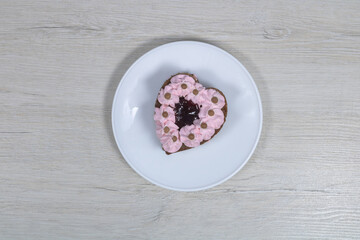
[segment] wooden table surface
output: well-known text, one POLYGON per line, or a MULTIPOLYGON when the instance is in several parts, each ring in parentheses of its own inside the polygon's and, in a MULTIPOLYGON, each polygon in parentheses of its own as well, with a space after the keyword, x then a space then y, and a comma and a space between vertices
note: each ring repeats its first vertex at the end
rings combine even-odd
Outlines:
POLYGON ((187 1, 5 1, 0 3, 0 239, 267 239, 360 239, 360 1, 187 1), (110 119, 112 99, 116 88, 123 74, 136 59, 155 46, 178 40, 196 40, 211 43, 229 52, 242 62, 252 75, 259 89, 262 98, 264 114, 263 132, 256 152, 244 168, 229 181, 206 191, 188 193, 166 190, 149 183, 134 172, 123 159, 113 139, 110 119))

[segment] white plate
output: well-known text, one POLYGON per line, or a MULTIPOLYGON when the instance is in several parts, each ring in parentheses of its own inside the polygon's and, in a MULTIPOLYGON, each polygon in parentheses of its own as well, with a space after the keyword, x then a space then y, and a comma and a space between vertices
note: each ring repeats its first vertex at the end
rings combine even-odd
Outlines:
POLYGON ((251 76, 241 63, 227 52, 212 45, 200 42, 188 41, 181 41, 162 45, 150 51, 141 57, 131 66, 123 77, 118 87, 114 98, 112 110, 112 125, 116 142, 123 156, 130 166, 140 175, 149 181, 157 185, 168 189, 182 191, 194 191, 206 189, 217 185, 227 180, 239 171, 245 164, 254 152, 260 136, 262 125, 262 109, 260 97, 256 86, 251 76), (185 72, 195 74, 204 86, 219 88, 225 95, 228 102, 228 114, 227 119, 221 131, 210 141, 196 148, 169 155, 165 154, 155 133, 155 124, 153 118, 155 101, 159 90, 165 80, 178 72, 185 72))

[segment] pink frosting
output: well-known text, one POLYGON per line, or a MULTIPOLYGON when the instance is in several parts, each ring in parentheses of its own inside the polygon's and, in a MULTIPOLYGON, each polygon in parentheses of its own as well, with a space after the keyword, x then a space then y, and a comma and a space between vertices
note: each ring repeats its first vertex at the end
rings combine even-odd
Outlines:
POLYGON ((224 122, 224 114, 221 109, 215 108, 213 108, 213 105, 203 105, 199 113, 199 118, 203 121, 207 123, 208 127, 213 127, 211 128, 217 129, 221 127, 224 122), (208 114, 211 109, 214 113, 213 117, 208 114))
POLYGON ((173 108, 170 107, 166 105, 161 105, 161 107, 159 108, 155 108, 155 112, 154 117, 155 122, 161 122, 159 123, 163 124, 168 121, 175 122, 175 114, 173 108), (164 111, 165 112, 167 112, 168 116, 166 117, 163 116, 164 111))
POLYGON ((162 104, 168 105, 174 107, 175 105, 175 103, 179 102, 179 96, 177 90, 172 87, 174 86, 170 86, 168 85, 164 87, 166 88, 160 90, 158 97, 158 101, 162 104), (164 95, 168 93, 170 94, 170 99, 166 99, 164 95))
POLYGON ((178 131, 178 127, 179 128, 174 122, 170 121, 166 121, 165 123, 161 123, 160 121, 156 121, 156 133, 159 138, 161 138, 161 136, 168 134, 174 131, 178 131), (167 128, 168 126, 169 130, 166 134, 164 130, 166 126, 167 128))
POLYGON ((203 119, 199 119, 194 121, 194 125, 198 127, 200 130, 200 134, 202 135, 203 139, 204 140, 208 140, 213 136, 215 132, 215 128, 209 125, 208 123, 209 119, 205 119, 207 118, 203 119), (202 128, 201 125, 202 123, 206 123, 207 125, 207 127, 206 128, 202 128))
POLYGON ((170 132, 167 134, 163 135, 160 137, 160 141, 162 144, 163 149, 167 152, 172 153, 176 152, 177 151, 181 148, 182 144, 179 137, 179 131, 177 130, 170 132), (173 138, 174 137, 176 137, 176 141, 174 143, 173 138))
POLYGON ((207 89, 201 92, 202 96, 204 99, 205 100, 204 103, 209 104, 213 106, 213 108, 217 108, 221 109, 225 104, 225 98, 217 91, 213 89, 207 89), (215 97, 218 99, 217 103, 213 103, 212 100, 213 97, 215 97))
POLYGON ((178 89, 179 85, 178 83, 170 83, 163 88, 168 91, 174 90, 175 92, 176 93, 178 89))
POLYGON ((184 97, 186 96, 193 91, 194 87, 195 87, 194 84, 188 82, 185 82, 181 83, 179 83, 178 92, 179 96, 183 96, 184 97), (187 86, 184 90, 182 87, 183 84, 185 84, 187 86))
POLYGON ((194 147, 199 146, 203 139, 202 135, 201 135, 199 127, 193 124, 194 125, 191 125, 185 126, 180 129, 180 138, 181 142, 185 144, 188 147, 194 147), (190 139, 188 135, 192 134, 194 135, 194 139, 190 139))
POLYGON ((192 90, 186 97, 187 100, 191 100, 193 102, 201 105, 201 104, 205 102, 205 98, 203 96, 203 91, 205 91, 205 87, 203 87, 203 85, 199 83, 195 83, 195 84, 192 90), (193 92, 194 89, 198 90, 198 94, 196 96, 193 92))
POLYGON ((207 89, 197 82, 191 77, 185 74, 179 74, 172 77, 169 84, 159 91, 158 100, 161 104, 161 108, 155 108, 154 118, 156 125, 156 133, 161 143, 164 150, 169 153, 177 152, 183 144, 189 147, 198 147, 203 140, 209 140, 215 133, 216 129, 219 129, 223 124, 225 120, 224 113, 220 110, 225 104, 225 98, 217 91, 213 89, 207 89), (189 126, 185 126, 180 129, 175 123, 175 114, 173 109, 181 96, 192 101, 200 106, 199 119, 195 120, 193 124, 189 126), (170 99, 166 99, 164 95, 168 93, 170 94, 170 99), (195 95, 193 91, 195 88, 199 93, 195 95), (211 100, 216 96, 217 100, 215 103, 211 100), (206 129, 200 126, 206 122, 206 129), (208 111, 213 111, 214 113, 211 117, 208 111), (167 112, 167 117, 163 116, 163 112, 167 112), (186 88, 182 88, 182 84, 186 84, 186 88), (193 135, 193 139, 188 138, 193 135), (164 129, 169 130, 165 132, 164 129))
POLYGON ((194 78, 193 78, 188 75, 184 74, 179 74, 174 76, 173 76, 170 81, 172 83, 186 83, 186 82, 190 84, 195 84, 195 82, 194 78))

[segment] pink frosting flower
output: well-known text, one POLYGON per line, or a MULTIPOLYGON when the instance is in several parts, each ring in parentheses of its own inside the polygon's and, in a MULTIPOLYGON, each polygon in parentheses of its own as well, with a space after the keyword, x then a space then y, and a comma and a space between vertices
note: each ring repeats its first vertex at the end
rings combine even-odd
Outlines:
POLYGON ((174 122, 170 121, 166 121, 165 123, 161 123, 160 121, 156 121, 156 133, 159 139, 164 135, 169 134, 175 131, 178 131, 178 127, 179 128, 174 122))
POLYGON ((202 122, 206 122, 208 126, 213 128, 216 129, 220 128, 224 122, 224 114, 222 110, 218 108, 214 108, 214 106, 212 105, 203 105, 199 113, 199 117, 202 122))
POLYGON ((177 75, 171 78, 169 86, 173 86, 174 90, 175 88, 178 95, 179 96, 186 96, 194 90, 195 84, 195 80, 191 77, 187 75, 181 74, 179 75, 177 75))
POLYGON ((175 122, 175 115, 174 110, 170 107, 166 105, 161 105, 161 107, 159 108, 155 108, 154 120, 157 122, 157 121, 163 124, 164 123, 168 121, 175 122))
POLYGON ((202 104, 205 100, 205 98, 203 96, 203 92, 205 89, 202 84, 198 83, 195 83, 194 87, 190 93, 186 96, 186 100, 190 100, 195 103, 200 104, 202 104))
POLYGON ((180 138, 181 142, 185 144, 188 147, 194 147, 199 146, 203 139, 202 135, 201 135, 199 127, 198 127, 193 124, 194 125, 191 125, 185 126, 180 129, 180 138))
POLYGON ((168 85, 164 87, 166 88, 160 90, 158 97, 158 101, 162 104, 169 105, 173 107, 175 106, 175 102, 176 104, 179 100, 179 96, 177 90, 172 87, 174 86, 170 86, 168 85))
POLYGON ((217 91, 213 89, 206 89, 206 90, 202 92, 202 96, 205 100, 205 103, 211 104, 214 107, 212 108, 217 108, 221 109, 225 104, 225 98, 217 91))
POLYGON ((189 83, 191 85, 195 84, 195 82, 194 78, 189 76, 190 75, 183 74, 180 74, 173 76, 170 81, 172 83, 189 83))
POLYGON ((204 119, 199 119, 194 121, 194 125, 200 129, 200 134, 202 135, 203 139, 204 140, 208 140, 215 134, 215 130, 214 127, 211 126, 207 123, 212 120, 210 118, 206 118, 204 119))
POLYGON ((179 83, 178 91, 179 95, 180 96, 184 96, 184 97, 186 96, 193 91, 195 86, 193 85, 195 84, 191 84, 187 82, 182 82, 184 83, 179 83))
POLYGON ((172 153, 176 152, 181 148, 182 144, 179 137, 179 131, 177 130, 170 132, 169 133, 162 136, 161 135, 160 141, 162 144, 163 149, 167 152, 172 153))

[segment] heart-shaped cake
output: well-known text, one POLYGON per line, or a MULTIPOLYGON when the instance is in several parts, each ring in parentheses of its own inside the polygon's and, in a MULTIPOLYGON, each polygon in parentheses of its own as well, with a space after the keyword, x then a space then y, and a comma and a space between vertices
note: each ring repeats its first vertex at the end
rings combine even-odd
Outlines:
POLYGON ((184 73, 179 73, 166 80, 160 90, 155 105, 155 111, 154 118, 156 126, 156 133, 162 145, 163 150, 168 154, 170 154, 196 147, 212 139, 220 130, 225 122, 227 114, 227 102, 223 93, 219 90, 215 88, 206 88, 200 84, 195 75, 184 73))

